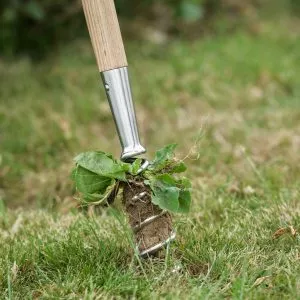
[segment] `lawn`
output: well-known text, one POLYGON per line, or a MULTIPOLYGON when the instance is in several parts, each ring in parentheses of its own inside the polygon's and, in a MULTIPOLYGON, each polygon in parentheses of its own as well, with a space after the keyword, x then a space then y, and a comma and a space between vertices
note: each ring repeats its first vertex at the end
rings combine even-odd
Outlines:
POLYGON ((89 41, 81 40, 65 46, 41 63, 33 64, 24 58, 13 62, 0 61, 0 284, 1 299, 117 299, 121 298, 212 299, 232 298, 237 299, 300 299, 300 57, 299 20, 280 20, 276 23, 264 22, 256 32, 237 31, 229 35, 204 37, 200 42, 174 41, 166 45, 133 42, 126 44, 141 138, 148 149, 147 157, 151 159, 155 150, 169 143, 178 142, 177 156, 188 164, 188 176, 193 184, 193 202, 190 214, 174 216, 178 239, 168 248, 164 259, 140 260, 132 251, 132 239, 123 213, 117 208, 98 208, 94 213, 78 209, 70 176, 74 155, 87 150, 104 150, 119 156, 120 148, 108 105, 102 88, 89 41))

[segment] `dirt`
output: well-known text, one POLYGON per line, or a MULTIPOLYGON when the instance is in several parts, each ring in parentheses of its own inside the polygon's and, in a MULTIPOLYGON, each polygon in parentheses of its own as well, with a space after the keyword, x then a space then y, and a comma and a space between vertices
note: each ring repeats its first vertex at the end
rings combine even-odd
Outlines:
POLYGON ((132 182, 125 185, 123 189, 123 202, 131 227, 135 233, 135 239, 140 252, 150 248, 166 240, 171 236, 172 228, 172 222, 171 215, 167 212, 157 218, 153 221, 137 229, 134 228, 139 225, 148 218, 163 213, 162 209, 155 205, 151 201, 151 189, 142 182, 132 182), (142 193, 146 193, 139 198, 134 196, 140 195, 142 193))

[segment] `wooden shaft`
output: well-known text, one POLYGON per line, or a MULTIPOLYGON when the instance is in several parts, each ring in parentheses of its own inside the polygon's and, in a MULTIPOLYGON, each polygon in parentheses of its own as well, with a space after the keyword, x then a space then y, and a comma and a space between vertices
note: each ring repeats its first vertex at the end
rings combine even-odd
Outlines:
POLYGON ((96 58, 99 70, 101 72, 113 69, 128 66, 127 61, 119 25, 115 8, 114 1, 112 0, 82 0, 83 8, 92 44, 96 58))

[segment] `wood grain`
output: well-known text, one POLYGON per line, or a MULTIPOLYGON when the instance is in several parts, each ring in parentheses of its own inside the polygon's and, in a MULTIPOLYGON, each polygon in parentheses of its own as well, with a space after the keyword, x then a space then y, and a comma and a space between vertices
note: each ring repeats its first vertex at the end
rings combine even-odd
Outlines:
POLYGON ((115 8, 114 1, 112 0, 82 0, 83 8, 88 28, 97 62, 100 73, 101 72, 113 69, 128 66, 127 61, 119 25, 115 8))

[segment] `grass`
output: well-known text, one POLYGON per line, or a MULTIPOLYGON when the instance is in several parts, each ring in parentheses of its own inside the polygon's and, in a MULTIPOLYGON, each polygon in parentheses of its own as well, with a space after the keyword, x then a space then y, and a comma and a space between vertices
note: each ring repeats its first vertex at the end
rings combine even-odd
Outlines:
POLYGON ((156 149, 170 142, 179 142, 178 156, 186 159, 193 184, 193 206, 189 215, 174 216, 178 234, 176 242, 169 248, 165 259, 141 261, 133 254, 131 237, 122 214, 112 209, 101 209, 95 216, 77 210, 73 187, 69 175, 75 154, 90 149, 99 149, 119 155, 119 145, 110 113, 99 79, 89 41, 79 41, 66 47, 39 65, 33 65, 25 59, 10 63, 0 61, 1 90, 0 95, 1 162, 0 167, 0 294, 3 299, 91 299, 114 298, 219 299, 223 298, 246 299, 300 299, 300 236, 292 230, 300 230, 300 205, 299 198, 300 176, 300 64, 299 22, 294 20, 282 21, 276 23, 263 23, 256 34, 237 32, 229 36, 208 37, 196 42, 175 41, 166 46, 132 43, 128 45, 131 76, 142 140, 147 147, 150 159, 156 149), (283 227, 283 235, 273 233, 283 227))

